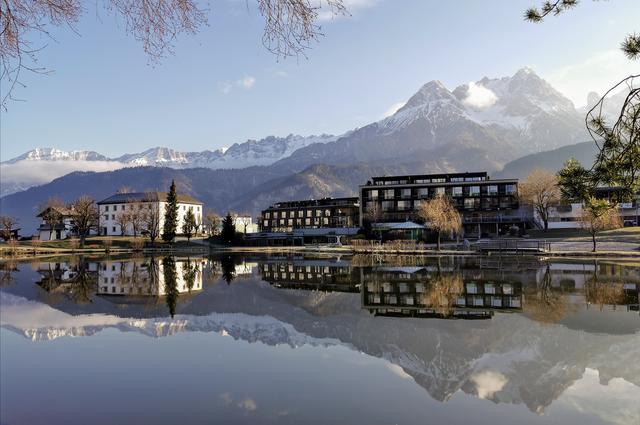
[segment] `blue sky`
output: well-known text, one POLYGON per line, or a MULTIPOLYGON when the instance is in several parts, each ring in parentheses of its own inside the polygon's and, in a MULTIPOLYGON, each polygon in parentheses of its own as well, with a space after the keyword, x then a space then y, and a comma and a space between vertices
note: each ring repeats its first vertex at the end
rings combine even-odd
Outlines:
POLYGON ((61 27, 51 30, 56 41, 41 39, 47 46, 40 55, 41 64, 55 71, 50 75, 25 75, 23 80, 28 86, 15 94, 26 101, 10 103, 8 112, 2 112, 0 155, 4 161, 36 146, 94 150, 110 156, 136 152, 155 146, 167 146, 182 150, 212 149, 270 135, 340 133, 379 119, 397 104, 407 100, 423 83, 437 78, 449 88, 484 77, 508 76, 527 65, 579 105, 585 104, 588 91, 602 92, 614 81, 640 69, 640 63, 626 61, 617 47, 627 33, 640 30, 640 7, 637 0, 602 2, 584 1, 574 10, 536 25, 522 21, 524 9, 537 4, 538 0, 481 1, 377 0, 345 0, 353 15, 321 22, 325 36, 302 58, 278 59, 264 49, 261 43, 263 23, 252 0, 215 0, 210 3, 209 25, 194 36, 184 35, 176 42, 175 53, 156 65, 149 64, 140 44, 124 31, 122 22, 102 10, 90 9, 76 27, 78 34, 61 27))

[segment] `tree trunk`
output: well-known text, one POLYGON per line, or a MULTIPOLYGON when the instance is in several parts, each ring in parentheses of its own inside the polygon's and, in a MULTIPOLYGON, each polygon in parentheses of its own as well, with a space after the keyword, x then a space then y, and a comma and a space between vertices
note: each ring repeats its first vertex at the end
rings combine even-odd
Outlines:
POLYGON ((544 230, 547 231, 548 229, 548 219, 544 218, 546 219, 543 219, 544 225, 544 230))
POLYGON ((437 233, 437 251, 440 251, 441 247, 441 234, 439 230, 437 233))
POLYGON ((86 235, 82 234, 80 236, 80 248, 84 248, 85 244, 85 236, 86 235))
POLYGON ((596 252, 596 234, 594 231, 592 234, 592 241, 593 247, 592 252, 596 252))

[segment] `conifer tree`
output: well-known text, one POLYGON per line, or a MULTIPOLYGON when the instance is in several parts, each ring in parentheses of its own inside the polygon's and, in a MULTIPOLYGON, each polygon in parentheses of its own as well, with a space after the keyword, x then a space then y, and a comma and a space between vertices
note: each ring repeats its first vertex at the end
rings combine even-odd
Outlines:
POLYGON ((236 232, 233 218, 229 212, 225 216, 222 221, 222 227, 221 236, 223 243, 230 244, 234 241, 236 232))
POLYGON ((166 242, 171 242, 176 236, 178 216, 178 204, 175 182, 173 179, 172 183, 168 194, 167 194, 165 210, 162 239, 166 242))

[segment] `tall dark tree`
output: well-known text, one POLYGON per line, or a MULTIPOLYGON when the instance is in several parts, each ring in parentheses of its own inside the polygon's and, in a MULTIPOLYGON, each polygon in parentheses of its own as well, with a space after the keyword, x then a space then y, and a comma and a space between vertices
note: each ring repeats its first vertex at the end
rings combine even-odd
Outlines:
POLYGON ((172 318, 175 316, 176 308, 179 295, 177 284, 177 275, 175 261, 172 257, 165 257, 162 261, 166 302, 169 309, 170 314, 172 318))
POLYGON ((235 238, 236 229, 235 228, 235 224, 232 215, 228 212, 226 216, 222 219, 222 227, 221 236, 223 243, 228 244, 232 244, 235 238))
POLYGON ((220 261, 221 261, 221 267, 222 277, 228 285, 235 279, 235 258, 233 254, 229 254, 222 257, 220 261))
POLYGON ((170 188, 170 189, 167 195, 165 208, 163 229, 162 238, 165 242, 169 242, 173 241, 176 235, 178 216, 178 202, 175 182, 173 179, 170 188))

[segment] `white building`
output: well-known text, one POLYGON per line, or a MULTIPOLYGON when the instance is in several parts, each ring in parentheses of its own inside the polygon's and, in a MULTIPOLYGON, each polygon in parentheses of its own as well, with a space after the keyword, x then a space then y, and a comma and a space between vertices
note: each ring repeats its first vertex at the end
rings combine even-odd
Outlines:
MULTIPOLYGON (((136 212, 143 216, 153 213, 158 215, 159 231, 160 235, 164 224, 167 192, 148 192, 146 193, 122 193, 114 195, 97 203, 100 215, 99 222, 100 234, 109 236, 134 235, 133 224, 129 222, 124 230, 121 226, 123 221, 119 216, 136 212)), ((178 216, 176 233, 181 234, 185 216, 190 209, 194 213, 198 233, 202 231, 203 203, 188 195, 178 194, 178 216)), ((146 220, 141 220, 139 231, 147 230, 146 220)))
MULTIPOLYGON (((581 219, 583 212, 583 205, 580 203, 573 203, 566 205, 561 205, 550 207, 548 225, 548 229, 559 229, 580 228, 582 224, 581 219)), ((640 211, 640 194, 637 199, 633 202, 618 204, 617 209, 624 226, 640 225, 638 218, 640 211)), ((543 225, 543 221, 535 211, 534 216, 539 225, 543 225)))
MULTIPOLYGON (((143 259, 133 260, 128 259, 120 261, 105 261, 98 263, 98 277, 97 294, 102 295, 158 296, 166 296, 166 286, 163 262, 156 260, 147 261, 143 259)), ((176 288, 179 293, 183 293, 202 290, 203 286, 203 274, 204 262, 200 259, 193 260, 185 259, 176 259, 175 263, 176 273, 176 288), (192 280, 188 282, 187 275, 192 275, 192 280)))
POLYGON ((67 239, 68 238, 75 235, 73 213, 71 209, 64 207, 58 207, 54 206, 47 208, 36 216, 43 220, 38 228, 39 239, 43 241, 67 239), (55 217, 55 223, 47 223, 46 217, 55 217))

